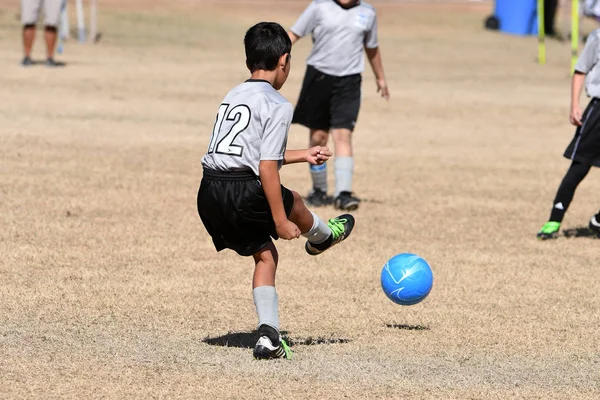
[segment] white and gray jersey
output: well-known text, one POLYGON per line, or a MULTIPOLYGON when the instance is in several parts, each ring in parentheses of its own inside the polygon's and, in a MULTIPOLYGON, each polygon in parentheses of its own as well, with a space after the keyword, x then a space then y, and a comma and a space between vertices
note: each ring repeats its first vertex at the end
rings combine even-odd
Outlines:
POLYGON ((202 160, 202 165, 206 168, 225 172, 250 171, 259 176, 259 164, 261 160, 277 160, 282 166, 286 146, 288 133, 293 113, 293 106, 266 81, 250 79, 231 90, 225 97, 218 111, 207 153, 202 160))
POLYGON ((314 0, 301 15, 291 30, 297 37, 302 37, 311 33, 313 41, 312 50, 307 60, 307 64, 312 66, 324 73, 335 76, 345 76, 364 72, 364 63, 363 48, 378 48, 376 11, 371 5, 361 2, 353 8, 345 9, 332 0, 314 0))
POLYGON ((589 97, 600 98, 600 66, 598 62, 600 55, 600 28, 590 34, 587 40, 584 48, 575 66, 575 70, 587 75, 585 81, 586 92, 589 97))

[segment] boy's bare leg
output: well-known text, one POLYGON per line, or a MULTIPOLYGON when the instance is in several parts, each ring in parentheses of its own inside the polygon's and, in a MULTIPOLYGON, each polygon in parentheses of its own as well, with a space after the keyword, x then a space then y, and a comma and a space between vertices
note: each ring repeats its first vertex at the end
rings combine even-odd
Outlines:
POLYGON ((255 269, 253 279, 253 289, 254 289, 260 286, 275 286, 275 282, 276 270, 278 262, 278 253, 273 243, 271 243, 253 255, 255 263, 255 269))
POLYGON ((294 205, 290 214, 289 220, 295 223, 299 228, 301 233, 304 234, 310 231, 313 226, 314 222, 314 217, 312 213, 308 210, 303 201, 301 197, 297 192, 293 191, 294 201, 294 205))
POLYGON ((56 43, 57 39, 57 28, 53 26, 47 26, 46 25, 44 34, 45 38, 46 46, 46 54, 48 59, 54 58, 53 57, 56 43))
MULTIPOLYGON (((327 172, 326 163, 319 165, 309 165, 312 181, 313 192, 316 189, 322 193, 312 196, 316 198, 310 199, 310 203, 316 206, 325 205, 321 203, 326 203, 326 194, 328 189, 327 180, 327 172)), ((329 135, 328 131, 317 129, 318 130, 312 129, 310 131, 309 147, 320 146, 326 146, 328 141, 329 135)))
POLYGON ((315 129, 311 129, 310 132, 310 146, 308 147, 321 146, 326 146, 328 141, 329 136, 329 132, 325 130, 315 129))
POLYGON ((25 57, 31 57, 31 54, 34 41, 36 32, 35 27, 35 25, 25 25, 23 29, 23 35, 24 53, 25 57))
POLYGON ((353 157, 352 142, 352 131, 348 129, 340 128, 332 129, 332 134, 334 142, 335 148, 335 157, 353 157))

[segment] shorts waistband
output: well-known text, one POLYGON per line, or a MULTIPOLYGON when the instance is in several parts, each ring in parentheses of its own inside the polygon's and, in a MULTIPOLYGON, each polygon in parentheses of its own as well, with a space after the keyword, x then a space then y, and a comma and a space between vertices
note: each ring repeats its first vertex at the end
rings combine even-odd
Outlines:
POLYGON ((314 70, 328 78, 340 80, 351 78, 361 77, 363 75, 360 73, 358 73, 340 76, 332 75, 328 74, 309 64, 307 64, 307 69, 311 69, 314 70))
POLYGON ((240 181, 257 180, 258 178, 253 171, 249 170, 239 171, 218 171, 213 169, 203 168, 203 177, 210 179, 218 180, 235 181, 240 181))

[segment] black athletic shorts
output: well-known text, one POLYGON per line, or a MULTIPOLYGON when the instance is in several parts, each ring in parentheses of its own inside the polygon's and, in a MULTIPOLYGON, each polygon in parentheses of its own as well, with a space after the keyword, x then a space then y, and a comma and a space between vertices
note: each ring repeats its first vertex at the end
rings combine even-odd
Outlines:
POLYGON ((292 122, 301 124, 311 129, 319 129, 327 131, 332 128, 343 128, 353 130, 358 117, 361 100, 361 75, 357 74, 340 77, 333 76, 323 73, 309 65, 307 68, 300 95, 294 114, 292 122))
POLYGON ((565 151, 564 156, 569 159, 593 166, 600 167, 600 99, 594 97, 588 105, 582 116, 582 125, 577 128, 573 139, 565 151))
MULTIPOLYGON (((197 198, 197 206, 200 217, 206 229, 210 235, 217 251, 229 248, 244 256, 250 256, 262 249, 271 242, 271 238, 278 239, 271 211, 259 179, 252 171, 236 172, 221 172, 204 168, 204 172, 197 198)), ((287 216, 291 213, 294 202, 293 193, 282 185, 281 188, 284 206, 287 216)))

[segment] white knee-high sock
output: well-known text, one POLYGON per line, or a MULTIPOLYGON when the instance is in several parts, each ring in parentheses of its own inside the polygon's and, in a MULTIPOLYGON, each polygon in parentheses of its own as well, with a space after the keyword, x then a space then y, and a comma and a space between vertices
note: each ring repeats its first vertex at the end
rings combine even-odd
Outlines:
POLYGON ((319 244, 324 242, 331 236, 332 232, 328 225, 323 221, 315 213, 311 212, 313 216, 313 225, 311 229, 307 232, 302 235, 307 238, 309 242, 315 244, 319 244))
POLYGON ((271 286, 260 286, 253 289, 253 296, 258 316, 258 327, 264 324, 270 326, 279 331, 280 327, 279 325, 278 302, 278 296, 275 287, 271 286))
POLYGON ((353 157, 337 157, 335 160, 335 186, 336 184, 335 193, 336 198, 341 192, 352 192, 352 185, 354 165, 353 157))

